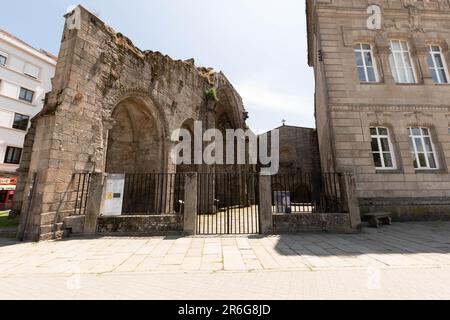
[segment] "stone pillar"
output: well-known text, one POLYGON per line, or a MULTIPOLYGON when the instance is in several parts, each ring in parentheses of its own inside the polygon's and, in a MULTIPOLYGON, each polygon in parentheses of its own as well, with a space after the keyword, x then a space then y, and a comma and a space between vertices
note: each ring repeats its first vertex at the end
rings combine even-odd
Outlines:
POLYGON ((350 227, 352 233, 357 233, 361 232, 362 227, 362 223, 360 211, 359 203, 358 199, 356 195, 356 182, 353 174, 349 173, 344 173, 341 177, 341 183, 340 185, 344 208, 348 212, 350 216, 350 227))
POLYGON ((416 52, 418 60, 418 66, 417 75, 419 79, 419 83, 421 82, 420 80, 420 76, 422 76, 424 85, 432 85, 434 84, 431 73, 428 66, 429 48, 428 46, 424 45, 418 45, 416 48, 416 52))
POLYGON ((378 65, 377 66, 378 72, 380 77, 383 77, 380 80, 389 86, 395 84, 395 80, 394 75, 391 73, 394 72, 391 68, 390 60, 389 58, 391 54, 390 48, 388 43, 384 43, 378 47, 379 61, 378 65))
POLYGON ((29 185, 24 186, 24 192, 27 195, 22 198, 23 205, 20 216, 20 220, 18 228, 17 236, 17 240, 24 241, 28 239, 37 240, 38 235, 33 226, 32 206, 32 202, 37 178, 37 173, 32 173, 31 176, 29 185))
POLYGON ((184 233, 191 235, 196 235, 197 215, 198 210, 197 205, 197 196, 198 192, 197 177, 198 177, 197 173, 186 173, 185 180, 185 186, 184 221, 184 233))
POLYGON ((261 234, 269 234, 273 232, 273 216, 272 207, 271 184, 271 175, 260 175, 259 180, 259 197, 260 201, 259 206, 260 222, 261 234))
POLYGON ((103 204, 103 200, 106 176, 104 173, 93 173, 91 176, 91 180, 89 190, 86 207, 86 213, 84 227, 84 235, 95 235, 97 231, 97 221, 102 209, 103 204))

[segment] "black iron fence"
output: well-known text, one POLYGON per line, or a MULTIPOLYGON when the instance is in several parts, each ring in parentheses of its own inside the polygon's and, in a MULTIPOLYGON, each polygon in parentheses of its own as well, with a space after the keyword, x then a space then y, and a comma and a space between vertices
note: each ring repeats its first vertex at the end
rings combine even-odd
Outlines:
POLYGON ((72 178, 72 182, 69 188, 66 193, 66 197, 69 207, 72 203, 74 208, 73 215, 85 215, 86 213, 87 203, 89 192, 91 180, 91 173, 75 173, 72 178))
POLYGON ((122 214, 131 215, 156 214, 180 214, 184 213, 184 192, 185 176, 181 173, 139 173, 135 174, 125 174, 125 182, 122 214))
MULTIPOLYGON (((259 173, 237 172, 233 173, 198 173, 197 189, 191 191, 197 196, 197 234, 217 235, 222 234, 258 234, 260 230, 260 216, 259 173)), ((272 210, 274 214, 299 213, 341 213, 345 211, 341 188, 343 181, 343 175, 336 173, 315 174, 305 173, 281 174, 272 176, 271 181, 272 210)), ((141 215, 184 214, 185 189, 186 177, 184 173, 138 173, 125 175, 122 210, 122 215, 141 215)), ((74 215, 85 215, 86 211, 92 175, 88 173, 75 173, 67 198, 74 215)))
POLYGON ((198 201, 197 234, 206 235, 231 234, 258 234, 260 229, 259 210, 259 175, 256 173, 198 173, 198 201))
POLYGON ((340 190, 341 174, 335 173, 316 174, 306 173, 297 173, 295 174, 281 174, 272 176, 272 202, 273 212, 281 214, 290 213, 340 213, 344 211, 342 198, 340 190))

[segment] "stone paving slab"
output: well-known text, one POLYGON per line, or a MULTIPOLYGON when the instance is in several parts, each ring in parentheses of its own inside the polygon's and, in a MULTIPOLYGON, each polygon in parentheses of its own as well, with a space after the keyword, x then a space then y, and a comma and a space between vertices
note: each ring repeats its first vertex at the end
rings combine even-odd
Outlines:
POLYGON ((364 229, 363 233, 358 235, 308 234, 269 236, 183 237, 121 238, 73 239, 61 241, 34 243, 18 243, 8 239, 0 240, 0 278, 20 274, 47 274, 64 273, 68 270, 78 270, 84 274, 150 272, 216 272, 239 271, 248 272, 263 271, 322 270, 336 270, 374 268, 380 269, 401 268, 441 268, 450 266, 450 222, 433 222, 431 223, 413 223, 397 224, 379 229, 364 229))
POLYGON ((110 299, 165 299, 176 300, 180 299, 195 300, 199 299, 228 300, 242 300, 253 299, 258 300, 345 299, 434 299, 450 299, 450 268, 443 269, 409 269, 405 270, 387 269, 378 272, 371 270, 339 270, 268 272, 243 273, 235 272, 209 273, 154 273, 137 275, 112 273, 99 275, 47 275, 19 276, 7 278, 0 278, 0 300, 20 299, 81 299, 85 300, 110 299))

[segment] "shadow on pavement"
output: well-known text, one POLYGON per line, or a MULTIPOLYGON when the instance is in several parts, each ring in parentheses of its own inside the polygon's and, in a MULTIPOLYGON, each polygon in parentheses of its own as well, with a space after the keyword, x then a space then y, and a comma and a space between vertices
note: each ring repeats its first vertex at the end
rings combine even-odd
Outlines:
POLYGON ((364 254, 396 254, 405 255, 423 253, 433 253, 450 254, 450 222, 436 222, 395 223, 391 226, 386 226, 376 229, 365 226, 361 234, 341 234, 319 233, 287 234, 280 235, 276 247, 277 252, 283 255, 289 256, 304 255, 327 256, 341 255, 344 256, 352 256, 364 254))

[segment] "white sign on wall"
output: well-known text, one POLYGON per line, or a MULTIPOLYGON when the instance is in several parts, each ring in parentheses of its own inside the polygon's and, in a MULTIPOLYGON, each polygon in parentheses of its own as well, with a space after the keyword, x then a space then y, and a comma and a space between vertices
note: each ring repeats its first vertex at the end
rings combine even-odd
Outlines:
POLYGON ((125 180, 125 174, 109 174, 107 178, 106 185, 105 196, 103 210, 103 215, 108 216, 120 216, 122 213, 123 200, 125 180))
POLYGON ((382 27, 382 11, 380 6, 378 5, 370 5, 367 9, 367 13, 371 15, 370 16, 367 20, 367 28, 370 30, 380 30, 382 27))

